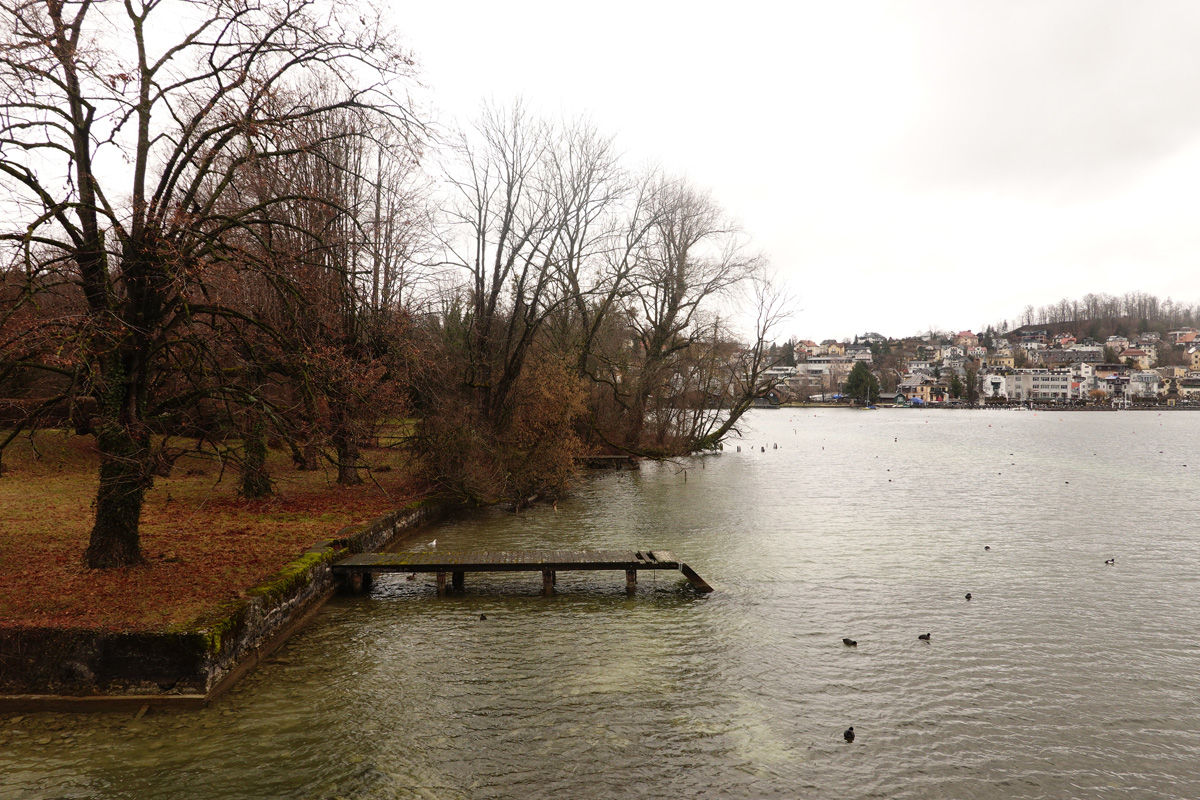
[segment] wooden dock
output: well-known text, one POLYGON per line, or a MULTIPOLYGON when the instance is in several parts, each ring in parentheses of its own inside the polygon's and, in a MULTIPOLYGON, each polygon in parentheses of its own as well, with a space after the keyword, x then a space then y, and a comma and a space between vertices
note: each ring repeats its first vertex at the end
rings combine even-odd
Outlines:
POLYGON ((446 577, 450 576, 452 589, 463 589, 466 572, 542 572, 543 594, 553 595, 557 573, 561 571, 625 571, 626 589, 629 594, 636 592, 638 572, 642 570, 676 570, 681 572, 693 587, 702 592, 711 592, 712 588, 693 570, 668 551, 656 550, 600 550, 588 551, 400 552, 352 555, 335 563, 331 569, 347 583, 353 583, 355 591, 367 591, 375 572, 436 573, 438 596, 447 594, 446 577))

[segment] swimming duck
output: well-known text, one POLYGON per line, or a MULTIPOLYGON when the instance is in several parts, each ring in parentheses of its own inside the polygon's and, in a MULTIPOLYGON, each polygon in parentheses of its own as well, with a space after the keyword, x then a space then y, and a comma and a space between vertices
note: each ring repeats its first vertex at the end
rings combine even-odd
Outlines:
POLYGON ((927 634, 922 634, 917 637, 921 640, 928 641, 932 640, 931 639, 931 633, 925 633, 927 634))
POLYGON ((843 638, 842 641, 845 646, 852 647, 857 647, 857 641, 849 638, 843 638))
POLYGON ((845 741, 849 742, 853 742, 855 738, 855 734, 853 726, 850 726, 843 734, 845 741))

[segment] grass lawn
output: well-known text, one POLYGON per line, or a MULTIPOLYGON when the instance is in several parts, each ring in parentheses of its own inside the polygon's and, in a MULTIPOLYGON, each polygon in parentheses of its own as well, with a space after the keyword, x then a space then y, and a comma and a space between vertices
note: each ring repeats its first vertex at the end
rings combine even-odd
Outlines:
POLYGON ((338 487, 335 471, 298 472, 286 453, 271 452, 269 466, 278 494, 264 501, 247 501, 238 496, 239 473, 206 456, 188 455, 177 460, 171 478, 157 478, 144 503, 140 538, 146 565, 100 572, 85 568, 82 558, 93 521, 93 506, 98 480, 98 458, 92 438, 61 431, 43 431, 33 439, 16 440, 4 454, 5 473, 0 479, 0 628, 28 626, 119 631, 158 631, 215 617, 218 608, 274 574, 318 540, 330 538, 345 525, 364 522, 415 499, 420 494, 397 450, 363 450, 364 460, 374 468, 374 480, 357 487, 338 487))

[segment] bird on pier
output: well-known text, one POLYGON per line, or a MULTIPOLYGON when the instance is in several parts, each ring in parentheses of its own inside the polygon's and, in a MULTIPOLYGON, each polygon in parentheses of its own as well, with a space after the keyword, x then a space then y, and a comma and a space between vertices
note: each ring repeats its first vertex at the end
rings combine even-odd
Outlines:
POLYGON ((924 634, 919 634, 918 639, 925 641, 931 641, 931 633, 924 634))
POLYGON ((849 638, 843 638, 842 641, 845 646, 850 647, 857 647, 857 641, 849 638))
POLYGON ((855 734, 853 726, 850 726, 844 733, 843 735, 846 742, 853 742, 855 738, 855 734))

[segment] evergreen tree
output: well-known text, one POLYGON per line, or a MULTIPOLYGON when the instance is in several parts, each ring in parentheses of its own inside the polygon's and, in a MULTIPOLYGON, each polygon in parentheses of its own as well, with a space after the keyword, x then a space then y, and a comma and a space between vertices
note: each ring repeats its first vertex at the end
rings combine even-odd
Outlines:
POLYGON ((795 367, 797 364, 795 355, 796 343, 796 339, 790 339, 785 345, 782 350, 780 364, 784 366, 795 367))
POLYGON ((952 373, 949 384, 949 391, 953 399, 961 399, 964 392, 964 385, 957 373, 952 373))
POLYGON ((858 361, 852 369, 845 384, 845 393, 855 401, 863 405, 872 405, 878 400, 879 392, 879 383, 877 379, 871 372, 865 362, 858 361))
POLYGON ((978 371, 968 367, 967 372, 965 391, 968 404, 975 405, 979 402, 979 388, 978 371))

